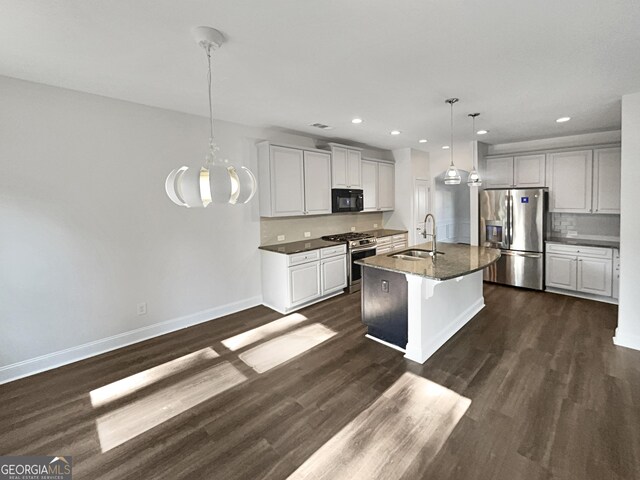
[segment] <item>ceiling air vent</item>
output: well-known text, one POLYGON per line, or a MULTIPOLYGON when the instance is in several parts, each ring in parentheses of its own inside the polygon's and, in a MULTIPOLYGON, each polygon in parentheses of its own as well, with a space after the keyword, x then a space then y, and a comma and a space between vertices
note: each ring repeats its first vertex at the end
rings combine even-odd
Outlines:
POLYGON ((333 127, 320 123, 312 123, 314 124, 310 124, 310 126, 318 128, 325 130, 329 130, 334 128, 333 127))

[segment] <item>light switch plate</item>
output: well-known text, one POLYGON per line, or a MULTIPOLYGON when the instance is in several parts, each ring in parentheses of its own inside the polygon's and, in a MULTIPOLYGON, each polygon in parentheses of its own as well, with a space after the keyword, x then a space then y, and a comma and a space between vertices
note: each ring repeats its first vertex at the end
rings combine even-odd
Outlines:
POLYGON ((285 235, 278 235, 277 237, 277 241, 284 241, 285 239, 285 235))
POLYGON ((305 238, 309 238, 311 236, 311 232, 304 232, 304 236, 305 238))
POLYGON ((382 280, 381 283, 382 292, 385 293, 389 293, 389 282, 385 280, 382 280))
POLYGON ((137 315, 145 315, 147 312, 147 306, 146 302, 142 302, 137 305, 137 315))
POLYGON ((373 228, 378 228, 378 224, 376 223, 374 223, 373 226, 373 228))
POLYGON ((354 226, 352 226, 351 229, 352 232, 356 230, 356 227, 354 226))

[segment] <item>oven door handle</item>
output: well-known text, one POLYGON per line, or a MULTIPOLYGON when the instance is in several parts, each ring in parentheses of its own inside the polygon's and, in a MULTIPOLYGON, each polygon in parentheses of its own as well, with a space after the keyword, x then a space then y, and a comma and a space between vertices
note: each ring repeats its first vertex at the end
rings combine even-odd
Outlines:
POLYGON ((363 252, 365 251, 374 250, 377 248, 377 244, 376 246, 363 248, 351 249, 350 252, 353 253, 363 252))

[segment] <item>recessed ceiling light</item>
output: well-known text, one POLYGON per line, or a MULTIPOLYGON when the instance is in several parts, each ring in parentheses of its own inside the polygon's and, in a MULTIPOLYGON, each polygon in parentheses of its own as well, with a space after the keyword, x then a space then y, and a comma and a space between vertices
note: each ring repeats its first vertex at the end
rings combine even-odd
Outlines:
POLYGON ((351 122, 354 124, 360 124, 364 121, 360 118, 353 118, 351 122))
POLYGON ((566 116, 568 117, 561 117, 556 120, 557 123, 562 123, 567 122, 572 119, 571 118, 571 117, 566 116))
POLYGON ((479 135, 484 135, 490 132, 487 130, 478 130, 476 133, 479 135))
POLYGON ((449 145, 445 145, 441 147, 443 148, 442 149, 446 150, 451 148, 450 147, 449 145))
POLYGON ((426 143, 429 141, 426 139, 421 139, 420 138, 419 143, 426 143))
POLYGON ((401 132, 398 130, 393 130, 389 133, 392 135, 399 135, 401 132))

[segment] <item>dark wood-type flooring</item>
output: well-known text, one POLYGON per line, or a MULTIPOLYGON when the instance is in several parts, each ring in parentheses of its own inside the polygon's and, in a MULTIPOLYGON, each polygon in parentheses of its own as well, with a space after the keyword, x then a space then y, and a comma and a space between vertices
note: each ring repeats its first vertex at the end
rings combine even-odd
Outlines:
MULTIPOLYGON (((283 317, 264 307, 258 307, 25 379, 0 386, 0 455, 73 455, 74 479, 248 479, 325 478, 319 469, 331 464, 333 478, 341 478, 340 468, 357 468, 350 478, 457 479, 640 479, 640 353, 612 345, 618 307, 572 297, 486 285, 484 310, 422 366, 405 360, 400 353, 365 339, 358 295, 343 295, 303 310, 295 325, 270 335, 232 352, 222 341, 283 317), (282 334, 319 323, 297 339, 303 342, 327 330, 336 334, 289 361, 259 373, 242 353, 282 334), (114 389, 114 397, 92 405, 91 391, 210 346, 219 356, 207 349, 154 379, 135 377, 131 383, 114 389), (430 394, 435 406, 421 400, 430 394)), ((272 343, 282 355, 282 344, 272 343)))

